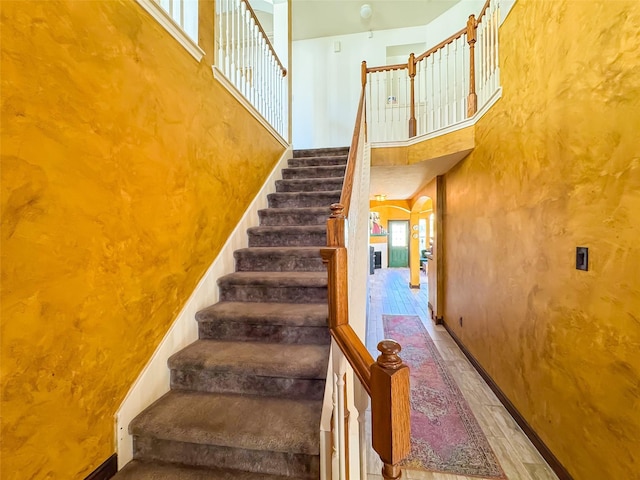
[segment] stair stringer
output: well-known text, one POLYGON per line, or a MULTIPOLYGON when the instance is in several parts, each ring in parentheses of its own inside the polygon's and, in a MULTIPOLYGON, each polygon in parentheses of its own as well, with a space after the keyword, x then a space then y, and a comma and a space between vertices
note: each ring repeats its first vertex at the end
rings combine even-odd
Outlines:
POLYGON ((194 318, 198 311, 219 300, 219 290, 217 282, 220 277, 235 272, 234 251, 248 246, 247 229, 259 225, 258 211, 268 206, 267 195, 276 192, 276 181, 282 178, 282 170, 287 167, 288 160, 294 156, 290 146, 280 158, 260 190, 243 215, 217 256, 213 261, 145 366, 125 397, 115 415, 115 436, 119 470, 133 459, 133 436, 129 434, 128 427, 132 420, 146 408, 170 390, 170 371, 167 367, 168 358, 198 339, 198 324, 194 318))

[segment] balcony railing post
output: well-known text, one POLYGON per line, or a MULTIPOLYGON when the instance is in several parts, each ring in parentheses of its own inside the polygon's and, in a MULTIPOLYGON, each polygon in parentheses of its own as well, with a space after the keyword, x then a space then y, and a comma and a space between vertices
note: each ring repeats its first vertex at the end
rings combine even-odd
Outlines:
POLYGON ((366 85, 367 81, 367 66, 366 61, 362 61, 361 66, 361 79, 363 89, 366 85))
POLYGON ((381 354, 371 368, 372 441, 374 450, 378 453, 383 463, 382 475, 385 480, 394 480, 401 477, 401 469, 399 464, 410 452, 409 368, 403 363, 398 354, 401 350, 401 346, 393 340, 383 340, 377 345, 381 354))
POLYGON ((477 27, 477 23, 474 15, 473 14, 469 16, 467 24, 467 42, 469 46, 469 59, 470 63, 469 84, 469 93, 467 103, 467 117, 473 116, 477 110, 477 100, 475 74, 475 48, 477 27))
POLYGON ((409 134, 409 138, 415 137, 417 132, 417 123, 415 113, 415 88, 414 84, 416 72, 416 67, 415 56, 412 52, 409 57, 408 64, 408 73, 410 80, 410 103, 409 134))

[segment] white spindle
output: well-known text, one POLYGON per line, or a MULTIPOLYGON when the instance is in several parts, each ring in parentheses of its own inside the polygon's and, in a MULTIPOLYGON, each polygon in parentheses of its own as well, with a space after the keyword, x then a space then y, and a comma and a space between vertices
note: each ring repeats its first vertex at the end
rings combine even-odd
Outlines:
POLYGON ((360 445, 359 452, 360 480, 367 480, 367 448, 364 448, 367 444, 366 425, 365 427, 366 417, 366 413, 369 403, 369 396, 359 380, 355 380, 354 391, 354 401, 357 412, 359 445, 360 445))
POLYGON ((450 109, 450 103, 449 80, 450 76, 449 69, 449 43, 444 48, 443 46, 445 60, 444 61, 444 102, 445 106, 444 119, 444 126, 452 124, 451 118, 449 113, 450 109))

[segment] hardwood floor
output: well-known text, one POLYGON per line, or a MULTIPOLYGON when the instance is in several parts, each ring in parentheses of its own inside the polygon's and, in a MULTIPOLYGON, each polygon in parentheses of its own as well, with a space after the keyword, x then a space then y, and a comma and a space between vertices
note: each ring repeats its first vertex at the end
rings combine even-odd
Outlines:
MULTIPOLYGON (((487 385, 469 362, 450 336, 442 326, 435 326, 428 316, 428 295, 426 286, 427 276, 421 272, 422 289, 409 289, 409 269, 376 269, 374 275, 369 276, 370 314, 366 341, 367 347, 375 358, 378 354, 376 347, 377 343, 384 338, 382 314, 395 314, 418 315, 437 347, 489 441, 503 469, 509 480, 558 480, 556 476, 487 385)), ((402 477, 411 480, 478 480, 478 477, 419 471, 406 470, 402 477)), ((370 451, 368 455, 368 480, 382 480, 380 473, 381 464, 375 452, 370 451)))

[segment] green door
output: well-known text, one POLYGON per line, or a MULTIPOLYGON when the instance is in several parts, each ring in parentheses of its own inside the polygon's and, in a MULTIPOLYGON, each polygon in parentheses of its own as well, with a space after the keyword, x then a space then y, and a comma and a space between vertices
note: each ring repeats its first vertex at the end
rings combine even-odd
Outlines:
POLYGON ((409 221, 390 221, 388 222, 389 228, 389 267, 408 267, 409 243, 409 221))

